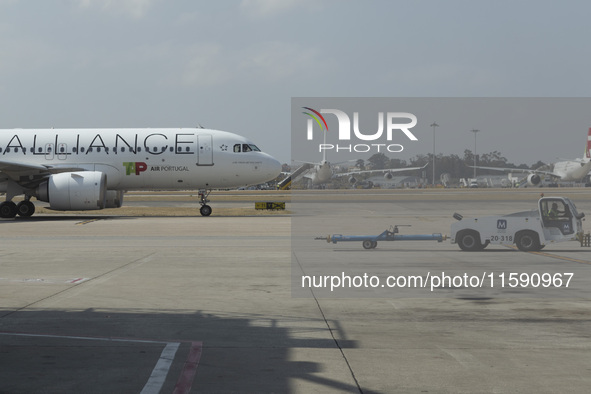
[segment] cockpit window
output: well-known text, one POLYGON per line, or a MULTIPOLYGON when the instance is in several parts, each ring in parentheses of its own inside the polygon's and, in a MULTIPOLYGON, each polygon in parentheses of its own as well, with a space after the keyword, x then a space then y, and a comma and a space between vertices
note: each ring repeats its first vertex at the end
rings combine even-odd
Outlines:
POLYGON ((236 153, 243 152, 252 152, 250 151, 260 152, 260 150, 256 145, 252 144, 235 144, 232 150, 236 153))

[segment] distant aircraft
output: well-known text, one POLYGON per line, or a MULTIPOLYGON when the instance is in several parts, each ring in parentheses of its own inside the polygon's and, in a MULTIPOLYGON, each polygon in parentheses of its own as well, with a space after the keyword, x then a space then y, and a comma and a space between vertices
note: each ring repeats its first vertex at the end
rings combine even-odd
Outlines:
POLYGON ((139 129, 88 129, 0 130, 0 192, 6 193, 6 200, 0 204, 0 217, 31 216, 35 210, 35 205, 30 201, 32 197, 49 203, 49 208, 55 210, 91 210, 122 207, 124 192, 135 190, 164 190, 199 189, 200 214, 208 217, 212 211, 207 198, 212 189, 237 187, 262 183, 273 179, 279 175, 281 166, 279 162, 242 136, 227 132, 202 128, 154 129, 139 129), (12 200, 17 195, 24 195, 24 201, 15 204, 12 200))
POLYGON ((541 175, 550 176, 565 181, 580 181, 588 174, 591 169, 591 156, 590 152, 591 146, 591 128, 589 128, 585 150, 583 158, 571 160, 564 160, 553 164, 552 171, 533 170, 510 168, 471 166, 470 167, 474 168, 494 170, 503 171, 513 173, 528 173, 526 179, 528 184, 532 186, 538 185, 541 181, 541 175))
POLYGON ((355 175, 369 173, 383 173, 385 179, 390 179, 393 177, 393 173, 416 170, 425 168, 427 165, 420 167, 392 168, 387 169, 371 170, 356 171, 341 173, 334 173, 333 168, 330 163, 326 159, 326 152, 324 152, 322 161, 318 163, 304 163, 309 167, 308 171, 304 173, 303 177, 309 179, 310 185, 320 185, 326 183, 336 177, 340 177, 349 176, 349 183, 354 184, 358 181, 355 175))

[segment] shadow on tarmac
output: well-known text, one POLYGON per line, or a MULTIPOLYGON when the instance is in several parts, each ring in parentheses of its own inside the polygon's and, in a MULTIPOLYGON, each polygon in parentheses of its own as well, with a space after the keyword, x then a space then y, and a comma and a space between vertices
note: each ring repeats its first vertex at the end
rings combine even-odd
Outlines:
POLYGON ((355 341, 347 340, 321 339, 314 332, 319 330, 317 323, 308 327, 299 320, 296 328, 290 328, 290 323, 261 316, 220 316, 201 312, 171 313, 164 311, 100 311, 92 309, 81 311, 62 311, 56 310, 28 311, 0 310, 0 393, 59 392, 140 392, 150 377, 166 343, 175 342, 181 343, 160 392, 172 392, 183 374, 191 343, 202 342, 202 353, 192 387, 199 392, 267 392, 288 393, 301 381, 342 392, 372 393, 353 384, 323 377, 321 372, 337 367, 306 361, 293 361, 292 349, 352 349, 357 347, 355 341), (309 338, 295 338, 290 334, 293 330, 312 333, 309 338))

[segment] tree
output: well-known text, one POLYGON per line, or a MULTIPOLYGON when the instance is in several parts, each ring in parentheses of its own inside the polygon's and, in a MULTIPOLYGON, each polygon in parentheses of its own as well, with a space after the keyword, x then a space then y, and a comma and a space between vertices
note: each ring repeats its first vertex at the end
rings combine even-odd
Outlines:
POLYGON ((387 168, 402 168, 407 167, 407 164, 405 160, 397 159, 390 159, 387 165, 387 168))
POLYGON ((361 171, 365 170, 365 163, 363 159, 357 159, 355 167, 357 168, 361 171))
POLYGON ((376 153, 369 158, 368 161, 372 166, 372 169, 381 169, 388 168, 386 167, 390 160, 385 154, 381 153, 376 153))

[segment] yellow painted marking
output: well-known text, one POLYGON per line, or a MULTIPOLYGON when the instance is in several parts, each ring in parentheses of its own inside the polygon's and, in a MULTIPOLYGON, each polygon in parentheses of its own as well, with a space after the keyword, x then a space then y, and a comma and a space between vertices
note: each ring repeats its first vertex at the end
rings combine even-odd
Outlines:
POLYGON ((96 218, 92 219, 76 223, 76 225, 83 225, 97 221, 102 220, 99 218, 96 218))
MULTIPOLYGON (((582 260, 580 259, 576 259, 544 252, 538 251, 530 251, 529 253, 556 259, 568 261, 577 263, 591 265, 591 261, 582 260)), ((504 245, 506 246, 513 249, 517 250, 519 249, 515 246, 511 245, 504 245)))

